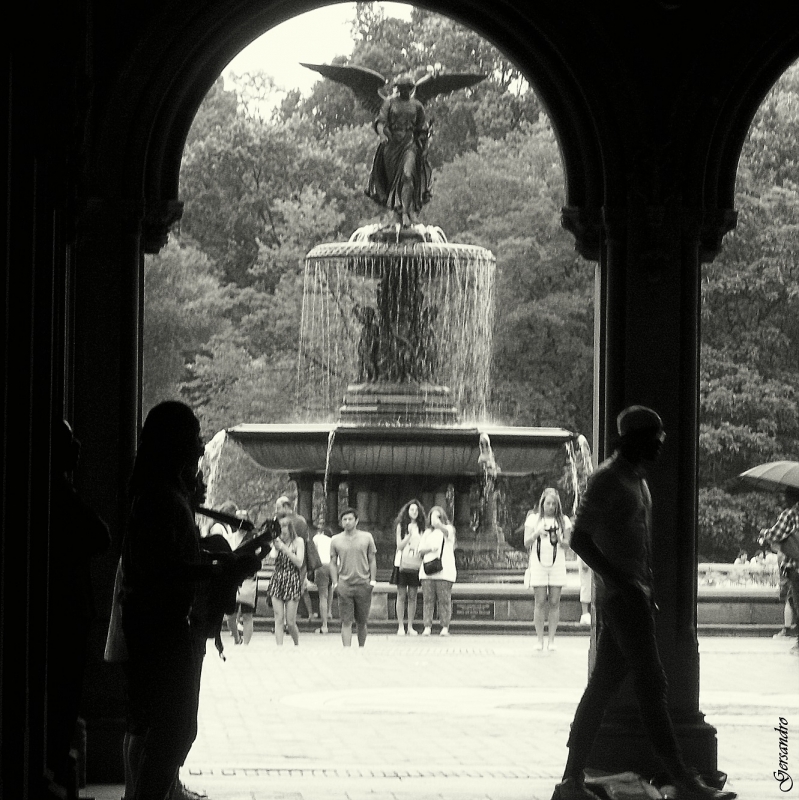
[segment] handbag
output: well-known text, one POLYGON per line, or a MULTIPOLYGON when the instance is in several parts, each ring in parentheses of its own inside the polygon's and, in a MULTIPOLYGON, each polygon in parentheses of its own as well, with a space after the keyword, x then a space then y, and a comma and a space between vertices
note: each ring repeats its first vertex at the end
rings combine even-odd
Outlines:
POLYGON ((236 595, 236 602, 246 604, 255 608, 257 599, 257 576, 243 580, 245 581, 238 587, 236 595))
POLYGON ((442 557, 445 544, 445 536, 442 532, 442 540, 441 551, 437 557, 429 561, 423 563, 423 567, 425 574, 430 575, 436 574, 442 571, 443 569, 442 557))
POLYGON ((393 585, 397 585, 398 583, 400 570, 399 566, 393 566, 391 576, 390 574, 389 583, 393 585))

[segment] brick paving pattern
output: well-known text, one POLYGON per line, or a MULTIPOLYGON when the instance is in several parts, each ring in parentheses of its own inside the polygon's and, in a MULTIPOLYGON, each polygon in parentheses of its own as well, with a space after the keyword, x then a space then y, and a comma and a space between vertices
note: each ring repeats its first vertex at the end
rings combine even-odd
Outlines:
MULTIPOLYGON (((191 789, 206 791, 212 800, 354 800, 384 798, 455 800, 549 800, 565 761, 568 729, 587 677, 588 635, 559 636, 555 653, 537 653, 534 637, 514 635, 457 635, 447 638, 371 634, 364 649, 343 649, 338 634, 302 634, 300 646, 277 647, 271 634, 259 630, 248 647, 226 644, 227 662, 222 662, 210 645, 204 668, 198 737, 181 774, 191 789)), ((779 717, 788 719, 790 735, 799 723, 799 658, 787 652, 793 642, 760 637, 701 637, 701 708, 708 722, 718 729, 718 763, 741 798, 799 797, 799 766, 796 788, 782 793, 772 775, 777 766, 779 717)), ((103 800, 119 800, 121 787, 87 787, 84 794, 103 800)), ((799 743, 789 751, 799 765, 799 743)))

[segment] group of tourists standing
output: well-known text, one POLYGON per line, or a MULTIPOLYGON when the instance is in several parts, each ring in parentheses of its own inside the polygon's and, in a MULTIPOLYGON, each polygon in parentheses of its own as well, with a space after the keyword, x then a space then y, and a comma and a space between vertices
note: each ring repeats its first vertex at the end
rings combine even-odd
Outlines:
POLYGON ((413 627, 417 606, 418 589, 422 587, 423 603, 423 636, 431 635, 435 608, 437 604, 441 627, 440 636, 448 636, 452 613, 451 592, 457 576, 454 551, 456 544, 455 528, 451 525, 444 509, 437 505, 431 508, 428 517, 422 504, 413 498, 401 508, 395 522, 396 550, 391 580, 397 587, 396 612, 398 624, 397 635, 406 636, 406 607, 407 611, 407 635, 416 636, 419 632, 413 627))

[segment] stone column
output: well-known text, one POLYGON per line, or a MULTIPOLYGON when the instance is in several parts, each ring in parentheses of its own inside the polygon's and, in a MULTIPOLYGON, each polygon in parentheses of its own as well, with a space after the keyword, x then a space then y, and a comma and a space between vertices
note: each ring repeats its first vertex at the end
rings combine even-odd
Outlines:
POLYGON ((123 779, 121 748, 124 731, 124 686, 121 668, 103 664, 102 656, 110 609, 116 562, 120 552, 126 514, 127 484, 135 455, 140 418, 141 332, 143 293, 143 254, 140 244, 143 210, 139 204, 97 198, 90 200, 78 224, 73 298, 74 428, 83 445, 75 482, 81 495, 110 524, 113 540, 111 551, 93 570, 98 618, 93 625, 85 682, 93 691, 85 693, 89 781, 116 782, 123 779))
POLYGON ((330 476, 328 479, 328 486, 325 500, 326 502, 325 524, 331 527, 334 531, 338 530, 338 499, 340 483, 340 476, 330 476))
MULTIPOLYGON (((599 456, 609 455, 617 413, 626 405, 639 403, 651 406, 662 415, 668 436, 662 459, 650 472, 649 482, 653 497, 653 552, 656 598, 661 610, 657 618, 658 643, 669 683, 670 710, 687 760, 703 774, 713 774, 717 767, 716 733, 699 709, 699 659, 696 628, 697 465, 699 366, 700 258, 713 234, 702 229, 700 215, 675 205, 654 206, 641 202, 617 213, 605 212, 601 227, 601 239, 593 235, 593 246, 585 249, 601 262, 597 294, 601 307, 597 344, 599 456)), ((629 678, 606 714, 589 766, 608 771, 635 770, 647 776, 661 770, 641 726, 639 713, 629 678)), ((582 228, 596 234, 596 224, 582 228)))
POLYGON ((297 487, 297 513, 304 517, 310 527, 313 527, 313 498, 314 478, 313 474, 302 474, 292 475, 297 487))

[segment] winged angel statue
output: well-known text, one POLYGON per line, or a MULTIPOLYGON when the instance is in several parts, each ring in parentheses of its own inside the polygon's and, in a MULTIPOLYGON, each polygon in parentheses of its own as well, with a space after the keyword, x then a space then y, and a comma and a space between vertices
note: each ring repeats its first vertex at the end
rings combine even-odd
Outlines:
POLYGON ((393 91, 385 94, 381 92, 390 82, 377 71, 354 65, 324 65, 301 64, 352 89, 361 103, 374 117, 373 127, 381 140, 375 153, 366 194, 377 203, 393 212, 396 222, 406 228, 414 224, 414 219, 431 197, 431 171, 427 157, 431 126, 425 115, 425 103, 436 96, 472 86, 483 80, 486 75, 457 73, 443 74, 433 71, 416 80, 409 74, 401 75, 393 81, 393 91))

